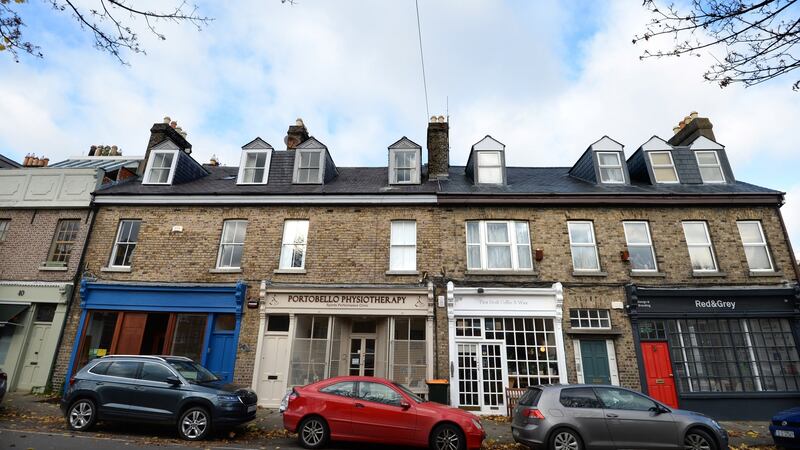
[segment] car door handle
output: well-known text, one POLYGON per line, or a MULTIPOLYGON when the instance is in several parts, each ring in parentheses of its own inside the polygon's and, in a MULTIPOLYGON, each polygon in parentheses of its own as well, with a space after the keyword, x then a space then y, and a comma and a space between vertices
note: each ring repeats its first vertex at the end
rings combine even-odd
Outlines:
POLYGON ((606 415, 607 417, 612 418, 616 418, 620 417, 616 414, 610 413, 606 415))
POLYGON ((356 408, 363 408, 365 407, 364 404, 356 402, 355 405, 356 408))

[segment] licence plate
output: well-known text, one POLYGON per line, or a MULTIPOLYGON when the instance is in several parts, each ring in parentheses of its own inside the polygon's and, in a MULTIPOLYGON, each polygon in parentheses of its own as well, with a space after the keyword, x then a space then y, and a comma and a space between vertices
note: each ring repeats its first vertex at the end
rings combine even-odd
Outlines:
POLYGON ((257 405, 250 405, 252 406, 248 406, 247 411, 249 413, 256 411, 257 407, 257 405))
POLYGON ((775 437, 793 438, 796 436, 795 435, 794 431, 784 430, 775 430, 775 437))

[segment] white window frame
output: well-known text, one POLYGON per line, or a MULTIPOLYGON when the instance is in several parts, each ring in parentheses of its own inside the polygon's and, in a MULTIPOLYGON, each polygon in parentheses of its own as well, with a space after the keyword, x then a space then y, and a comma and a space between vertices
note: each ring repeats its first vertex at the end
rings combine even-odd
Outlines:
POLYGON ((418 184, 420 179, 420 153, 419 149, 407 148, 398 148, 396 149, 390 149, 390 159, 389 163, 390 175, 390 184, 418 184), (414 162, 412 166, 408 167, 400 167, 396 165, 396 157, 397 153, 407 153, 412 153, 414 158, 414 162), (399 181, 397 174, 398 169, 411 169, 411 179, 408 181, 399 181))
POLYGON ((647 152, 648 156, 656 183, 665 184, 679 184, 680 180, 674 161, 672 154, 672 152, 668 150, 662 151, 653 151, 647 152), (675 176, 675 181, 663 181, 659 180, 656 171, 657 167, 658 169, 671 168, 675 176), (651 156, 655 154, 667 154, 670 160, 670 164, 655 164, 651 156))
POLYGON ((294 170, 294 184, 321 184, 324 177, 324 171, 326 163, 325 150, 320 148, 313 148, 301 149, 299 148, 295 150, 296 152, 296 162, 294 170), (302 167, 302 153, 319 153, 318 177, 316 181, 312 180, 300 181, 299 176, 301 170, 313 169, 313 167, 302 167))
POLYGON ((246 233, 248 221, 244 219, 229 219, 223 221, 223 227, 220 236, 220 240, 218 250, 218 254, 216 266, 217 269, 241 269, 241 259, 238 266, 228 265, 222 265, 223 248, 227 246, 241 246, 243 251, 246 238, 246 233), (242 242, 235 242, 236 229, 233 230, 233 235, 234 240, 231 242, 223 242, 225 235, 226 227, 233 226, 237 228, 243 224, 244 228, 244 232, 242 242))
POLYGON ((574 308, 569 310, 570 329, 577 329, 610 330, 612 328, 610 311, 607 309, 593 308, 574 308), (589 326, 582 326, 580 321, 588 321, 589 326), (578 321, 578 326, 573 326, 572 323, 573 319, 578 321), (608 326, 603 326, 601 325, 603 321, 608 321, 608 326), (573 318, 573 312, 577 313, 576 317, 573 318), (597 327, 592 324, 597 322, 597 327))
MULTIPOLYGON (((179 157, 179 150, 166 149, 162 150, 154 150, 156 149, 150 151, 144 177, 142 184, 147 185, 171 185, 175 174, 175 170, 179 157), (151 172, 153 169, 153 163, 157 154, 172 154, 172 159, 171 164, 166 182, 150 182, 151 172)), ((166 168, 159 167, 159 169, 164 169, 166 168)))
POLYGON ((475 152, 475 170, 477 174, 476 180, 477 184, 482 184, 499 185, 504 184, 505 180, 504 159, 504 152, 500 150, 480 150, 475 152), (500 168, 500 180, 496 182, 482 181, 481 171, 485 168, 500 168), (499 161, 497 165, 481 165, 480 160, 480 155, 483 154, 491 154, 489 153, 497 154, 499 161))
POLYGON ((417 237, 417 229, 415 220, 392 220, 390 226, 390 250, 389 272, 415 272, 417 269, 416 265, 417 237), (394 261, 392 261, 392 248, 413 248, 413 267, 396 267, 394 261), (414 245, 406 244, 399 244, 395 243, 395 224, 401 224, 406 225, 413 224, 414 241, 414 245))
POLYGON ((597 158, 598 170, 600 177, 600 182, 604 184, 625 184, 625 172, 623 168, 622 158, 619 152, 597 152, 597 158), (603 179, 603 169, 618 169, 621 175, 621 181, 608 181, 603 179), (606 165, 602 164, 601 159, 601 155, 613 155, 617 160, 617 164, 613 165, 606 165))
POLYGON ((703 221, 682 221, 682 226, 684 233, 684 237, 687 244, 687 250, 692 247, 706 247, 710 249, 711 254, 714 265, 714 269, 695 269, 692 261, 691 260, 691 252, 688 252, 690 257, 690 264, 692 267, 693 272, 700 272, 713 273, 719 271, 719 266, 713 246, 710 235, 707 222, 703 221), (707 244, 690 244, 686 232, 686 224, 702 224, 704 229, 707 242, 707 244))
POLYGON ((534 270, 531 252, 531 248, 530 227, 528 221, 520 220, 469 220, 465 222, 465 247, 467 254, 467 270, 472 271, 510 271, 529 272, 534 270), (508 245, 510 246, 511 258, 511 267, 505 268, 488 268, 488 246, 493 245, 503 245, 503 243, 495 243, 489 244, 487 241, 487 228, 489 224, 495 224, 501 223, 506 225, 509 237, 508 245), (469 267, 469 259, 468 254, 469 247, 478 244, 472 244, 467 241, 469 223, 473 223, 478 222, 479 228, 480 250, 480 267, 469 267), (516 229, 517 223, 524 224, 527 230, 528 236, 528 243, 517 243, 516 229), (527 247, 531 267, 521 268, 519 264, 519 247, 527 247))
POLYGON ((134 251, 136 246, 138 246, 138 232, 137 235, 137 241, 132 241, 120 242, 120 234, 122 230, 123 224, 126 222, 139 222, 139 232, 141 232, 141 219, 121 219, 118 226, 118 230, 116 234, 114 244, 112 250, 111 256, 107 267, 114 268, 130 268, 132 265, 117 265, 113 264, 116 259, 117 254, 119 245, 122 244, 128 245, 133 244, 134 246, 134 251))
POLYGON ((623 227, 626 240, 626 244, 629 249, 632 247, 647 247, 650 249, 653 259, 654 269, 637 269, 632 267, 631 270, 635 272, 658 272, 658 265, 655 250, 653 245, 649 222, 645 221, 623 221, 623 227), (639 224, 644 225, 648 241, 647 243, 631 243, 628 234, 628 225, 637 225, 639 224))
POLYGON ((769 246, 766 239, 761 222, 757 220, 743 220, 741 221, 737 221, 737 229, 739 230, 740 238, 743 248, 750 247, 762 247, 766 252, 770 267, 767 269, 754 269, 750 266, 750 262, 748 261, 749 270, 753 272, 774 272, 775 268, 773 260, 771 256, 769 246), (753 224, 757 225, 761 239, 761 243, 748 243, 744 242, 739 224, 753 224))
POLYGON ((601 268, 599 258, 599 250, 597 244, 594 226, 592 221, 582 221, 567 221, 568 229, 568 236, 570 243, 570 248, 572 259, 573 270, 576 272, 588 272, 586 273, 600 272, 601 268), (596 268, 592 269, 580 268, 576 268, 573 247, 592 247, 595 251, 596 268), (573 243, 570 229, 572 225, 578 225, 581 224, 588 224, 591 232, 592 243, 573 243))
MULTIPOLYGON (((308 240, 309 220, 305 219, 286 219, 284 223, 279 263, 279 270, 304 270, 307 257, 308 247, 308 240), (305 221, 306 227, 306 233, 304 241, 304 244, 300 244, 303 248, 303 252, 302 263, 300 267, 285 266, 281 263, 284 261, 284 251, 288 248, 299 244, 287 243, 286 240, 287 226, 291 223, 300 223, 305 221)), ((288 261, 292 261, 290 257, 288 261)))
POLYGON ((694 151, 696 162, 697 160, 698 167, 703 183, 710 184, 719 184, 726 183, 726 179, 721 163, 718 152, 714 150, 698 150, 694 151), (707 181, 703 176, 702 168, 714 168, 718 169, 722 179, 721 180, 707 181), (713 154, 716 161, 716 164, 701 163, 698 156, 702 153, 703 154, 713 154))
POLYGON ((7 238, 9 228, 10 230, 11 223, 11 219, 9 218, 4 218, 0 219, 0 242, 4 242, 7 238))
POLYGON ((272 152, 271 150, 257 149, 251 150, 243 150, 241 156, 240 167, 237 179, 237 184, 242 185, 262 185, 268 183, 269 170, 270 168, 272 152), (257 169, 262 168, 257 166, 250 167, 246 167, 246 163, 249 155, 254 154, 258 154, 261 153, 266 153, 263 180, 259 182, 245 182, 244 177, 245 169, 257 169))

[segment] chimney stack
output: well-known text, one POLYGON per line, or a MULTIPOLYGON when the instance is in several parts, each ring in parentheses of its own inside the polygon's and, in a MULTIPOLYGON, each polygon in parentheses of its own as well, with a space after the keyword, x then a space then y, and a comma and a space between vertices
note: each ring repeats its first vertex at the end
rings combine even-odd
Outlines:
POLYGON ((698 112, 694 111, 679 122, 677 126, 673 128, 674 136, 667 142, 671 145, 676 146, 688 146, 700 136, 704 136, 709 139, 716 142, 713 130, 713 126, 708 118, 698 117, 698 112))
POLYGON ((49 162, 49 158, 45 157, 41 158, 36 157, 35 154, 28 153, 23 161, 23 167, 46 167, 49 162))
POLYGON ((445 117, 440 115, 431 117, 428 125, 427 136, 428 160, 428 177, 430 180, 437 179, 447 179, 449 175, 449 125, 445 117))
POLYGON ((214 154, 212 154, 208 165, 211 166, 219 166, 219 161, 216 155, 214 154))
POLYGON ((167 139, 169 139, 179 147, 183 151, 190 155, 192 146, 186 139, 186 133, 181 134, 176 129, 177 125, 177 121, 171 120, 170 116, 165 116, 162 122, 153 124, 150 130, 150 136, 145 153, 144 157, 140 163, 137 171, 139 175, 143 176, 152 148, 167 139))
POLYGON ((308 131, 301 118, 297 118, 295 125, 290 125, 287 132, 287 135, 284 140, 287 147, 287 150, 294 149, 300 144, 309 138, 308 131))

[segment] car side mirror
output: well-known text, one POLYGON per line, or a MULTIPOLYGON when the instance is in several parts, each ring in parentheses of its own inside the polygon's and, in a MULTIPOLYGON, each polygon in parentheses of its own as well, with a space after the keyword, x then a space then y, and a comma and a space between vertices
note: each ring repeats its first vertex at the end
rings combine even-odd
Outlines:
POLYGON ((406 410, 410 409, 411 405, 407 402, 405 401, 401 401, 399 406, 404 410, 406 410))
POLYGON ((659 405, 656 405, 648 409, 658 415, 659 414, 661 414, 669 412, 669 410, 659 405))
POLYGON ((165 380, 167 383, 173 386, 177 386, 182 384, 180 380, 176 377, 174 376, 170 376, 165 379, 165 380))

